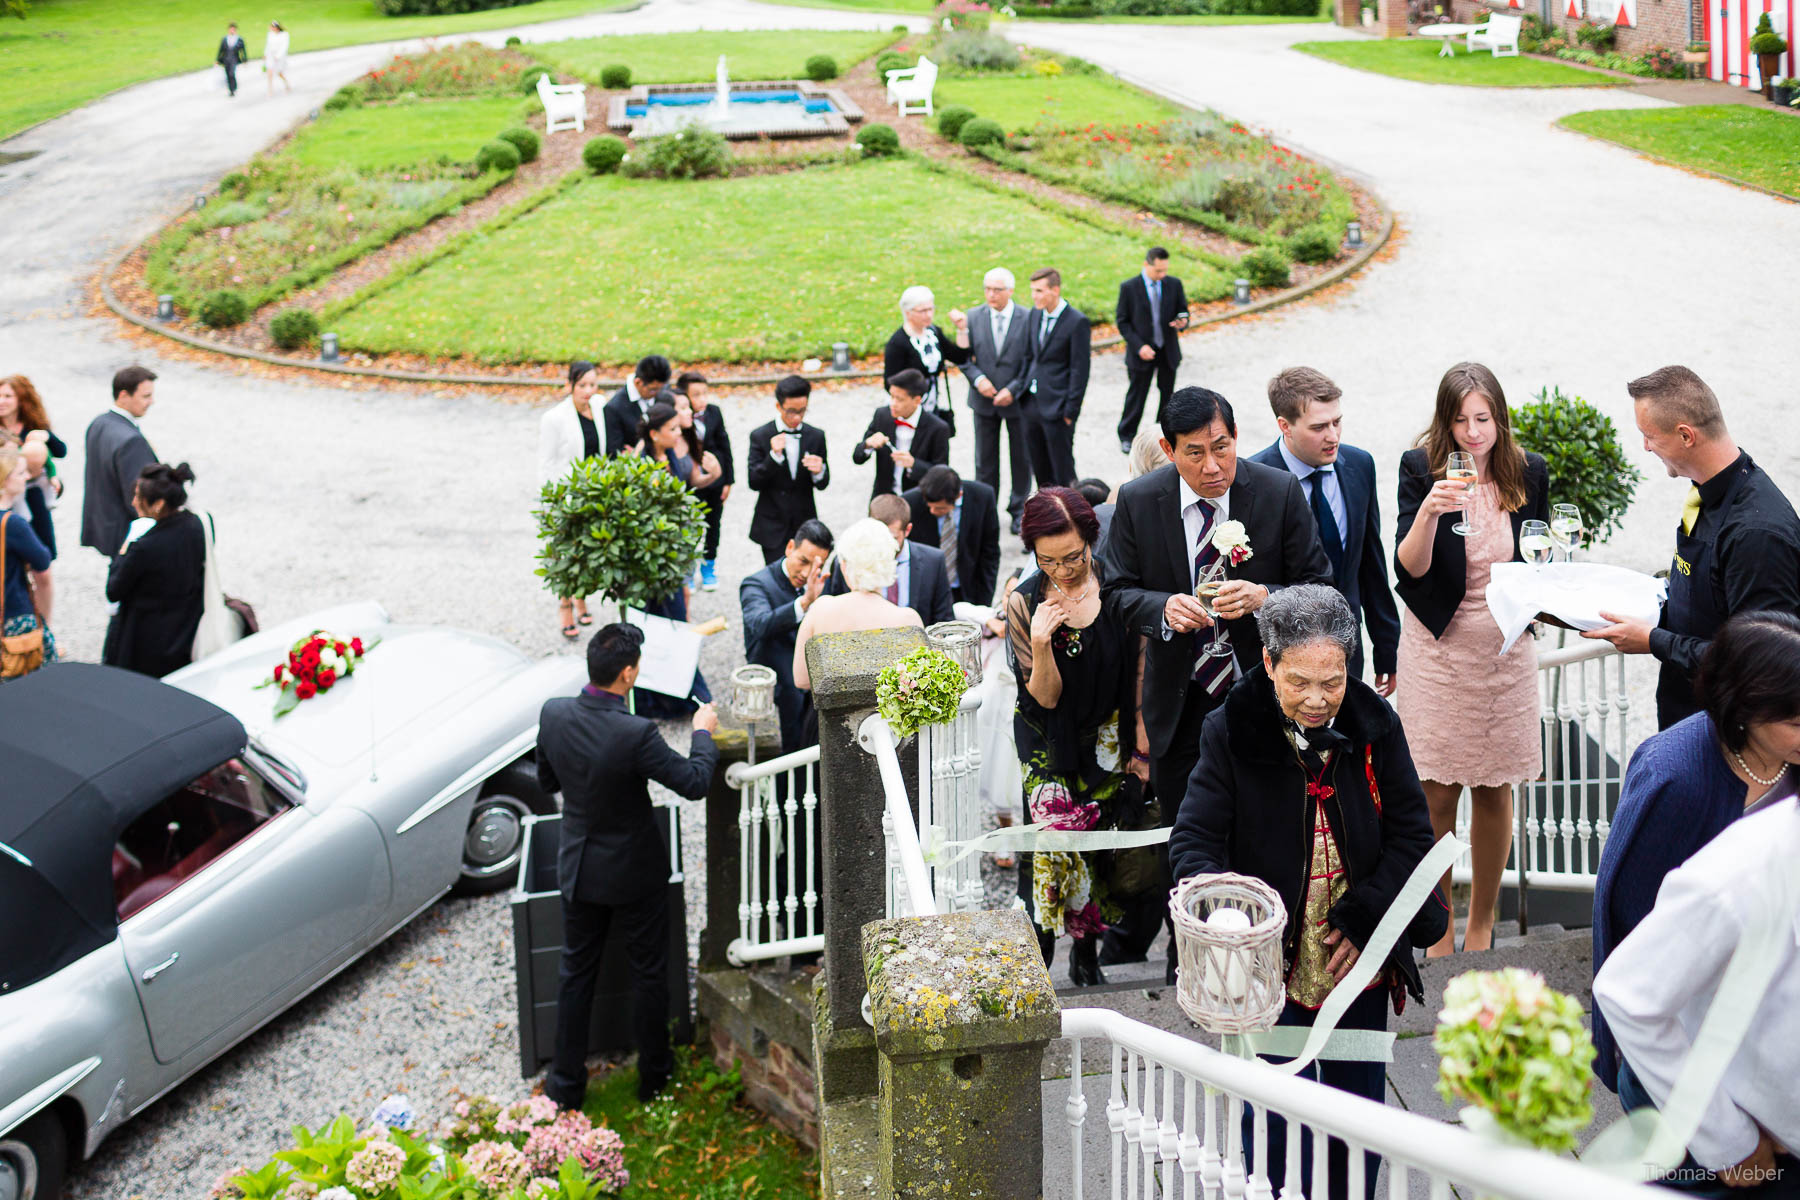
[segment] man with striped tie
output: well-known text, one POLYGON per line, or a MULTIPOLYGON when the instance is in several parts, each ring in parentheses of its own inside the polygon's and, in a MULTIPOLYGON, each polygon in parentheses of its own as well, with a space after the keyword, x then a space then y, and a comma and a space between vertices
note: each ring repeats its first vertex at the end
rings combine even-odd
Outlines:
MULTIPOLYGON (((1127 624, 1147 639, 1139 708, 1147 742, 1135 750, 1149 758, 1151 785, 1165 825, 1174 819, 1198 756, 1201 724, 1237 678, 1261 664, 1262 646, 1253 616, 1273 590, 1302 583, 1333 584, 1332 572, 1303 488, 1288 472, 1237 458, 1235 417, 1229 401, 1211 390, 1189 386, 1175 392, 1161 417, 1162 448, 1173 462, 1121 487, 1102 557, 1105 596, 1120 607, 1127 624), (1211 619, 1195 595, 1198 582, 1222 561, 1225 579, 1213 601, 1220 620, 1211 619)), ((1166 914, 1166 890, 1151 889, 1106 936, 1101 963, 1142 960, 1166 914)))

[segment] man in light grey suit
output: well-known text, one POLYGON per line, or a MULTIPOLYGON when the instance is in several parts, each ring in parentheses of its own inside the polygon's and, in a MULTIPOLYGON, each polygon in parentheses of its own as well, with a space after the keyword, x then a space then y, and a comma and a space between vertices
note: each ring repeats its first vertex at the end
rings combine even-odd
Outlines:
POLYGON ((1013 303, 1014 275, 1004 267, 995 267, 984 276, 985 305, 970 310, 967 323, 971 355, 961 369, 970 384, 968 399, 975 421, 975 455, 977 480, 1000 494, 999 447, 1002 425, 1006 436, 1010 469, 1010 490, 1008 504, 1013 534, 1018 534, 1025 500, 1031 492, 1031 473, 1019 402, 1028 377, 1032 348, 1028 310, 1013 303))
POLYGON ((85 435, 86 456, 80 544, 94 548, 110 559, 117 556, 136 512, 132 503, 141 469, 159 460, 137 424, 154 402, 155 372, 134 364, 118 371, 113 379, 114 408, 92 420, 85 435))

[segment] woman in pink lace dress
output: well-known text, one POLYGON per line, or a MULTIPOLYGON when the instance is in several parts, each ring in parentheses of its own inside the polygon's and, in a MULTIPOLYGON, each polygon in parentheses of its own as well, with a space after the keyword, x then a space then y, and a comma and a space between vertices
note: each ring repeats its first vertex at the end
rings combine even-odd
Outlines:
MULTIPOLYGON (((1541 751, 1535 650, 1531 638, 1521 638, 1501 656, 1501 634, 1484 601, 1492 563, 1518 560, 1517 537, 1524 519, 1548 520, 1547 471, 1544 459, 1515 445, 1503 390, 1491 371, 1478 363, 1454 365, 1441 379, 1432 423, 1401 460, 1397 515, 1396 591, 1406 606, 1399 650, 1399 685, 1395 700, 1428 801, 1435 837, 1453 831, 1459 796, 1468 787, 1472 798, 1470 830, 1473 885, 1463 949, 1490 949, 1500 880, 1512 844, 1513 788, 1541 773, 1541 751), (1478 482, 1472 487, 1445 478, 1448 456, 1459 449, 1474 456, 1478 482), (1470 534, 1453 531, 1466 506, 1470 534)), ((1429 956, 1454 952, 1454 920, 1429 956)))

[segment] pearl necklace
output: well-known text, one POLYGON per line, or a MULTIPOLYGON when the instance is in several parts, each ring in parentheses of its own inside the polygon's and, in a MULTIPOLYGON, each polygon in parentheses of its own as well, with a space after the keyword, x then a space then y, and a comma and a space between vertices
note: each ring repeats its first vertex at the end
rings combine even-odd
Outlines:
POLYGON ((1737 764, 1751 780, 1766 789, 1773 787, 1777 781, 1781 779, 1787 768, 1788 764, 1784 761, 1772 777, 1764 779, 1749 768, 1745 760, 1739 752, 1733 750, 1732 755, 1737 764))

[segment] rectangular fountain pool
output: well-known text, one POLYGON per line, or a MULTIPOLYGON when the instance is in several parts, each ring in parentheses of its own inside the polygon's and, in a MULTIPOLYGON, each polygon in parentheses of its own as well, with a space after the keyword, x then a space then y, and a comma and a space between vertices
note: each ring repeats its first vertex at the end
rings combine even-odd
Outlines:
POLYGON ((841 136, 864 117, 859 107, 842 92, 795 81, 730 84, 726 108, 721 114, 717 86, 704 84, 634 87, 627 96, 612 99, 608 125, 635 138, 671 134, 691 125, 714 129, 731 139, 841 136))

